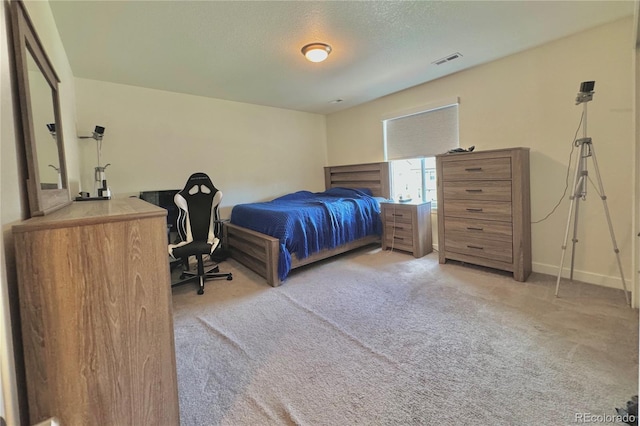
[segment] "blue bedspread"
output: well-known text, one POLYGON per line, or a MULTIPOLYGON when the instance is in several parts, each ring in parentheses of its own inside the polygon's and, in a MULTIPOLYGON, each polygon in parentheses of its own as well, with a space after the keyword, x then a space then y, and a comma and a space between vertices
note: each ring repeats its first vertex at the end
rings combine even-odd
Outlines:
POLYGON ((280 280, 284 280, 291 270, 291 253, 302 259, 324 249, 330 249, 369 235, 380 235, 382 231, 379 203, 367 189, 332 188, 324 192, 316 193, 301 191, 283 196, 268 202, 235 205, 232 210, 230 223, 278 238, 280 242, 278 273, 280 280))

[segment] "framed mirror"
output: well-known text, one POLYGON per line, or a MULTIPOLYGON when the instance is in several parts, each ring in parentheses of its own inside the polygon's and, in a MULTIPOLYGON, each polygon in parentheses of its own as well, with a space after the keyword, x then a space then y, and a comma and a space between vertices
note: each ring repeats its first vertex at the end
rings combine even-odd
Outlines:
POLYGON ((20 111, 22 137, 24 144, 24 155, 26 162, 25 176, 30 216, 41 216, 72 203, 69 192, 60 114, 58 85, 60 81, 39 39, 22 1, 12 1, 12 19, 16 73, 20 111))

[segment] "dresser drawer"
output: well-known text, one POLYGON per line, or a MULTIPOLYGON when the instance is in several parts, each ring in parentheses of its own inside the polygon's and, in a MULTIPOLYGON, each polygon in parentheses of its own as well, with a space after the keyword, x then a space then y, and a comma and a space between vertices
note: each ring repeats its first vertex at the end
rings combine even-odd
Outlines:
POLYGON ((497 201, 511 201, 511 181, 493 181, 471 180, 464 180, 462 181, 445 181, 443 184, 443 191, 445 200, 454 199, 476 200, 497 201))
POLYGON ((498 179, 507 180, 511 179, 511 159, 503 156, 498 158, 478 159, 474 159, 447 161, 443 162, 443 170, 442 172, 444 181, 459 180, 491 180, 498 179))
POLYGON ((501 262, 511 263, 513 259, 512 242, 496 241, 479 238, 451 238, 447 237, 445 243, 445 251, 469 255, 501 262))
POLYGON ((451 217, 445 219, 444 226, 446 238, 451 238, 465 240, 475 238, 480 238, 490 240, 512 242, 512 224, 508 222, 489 221, 483 220, 455 218, 451 217))
POLYGON ((507 222, 511 222, 512 218, 511 206, 510 202, 477 201, 473 200, 451 200, 444 203, 444 214, 447 221, 449 216, 474 219, 502 221, 507 222))

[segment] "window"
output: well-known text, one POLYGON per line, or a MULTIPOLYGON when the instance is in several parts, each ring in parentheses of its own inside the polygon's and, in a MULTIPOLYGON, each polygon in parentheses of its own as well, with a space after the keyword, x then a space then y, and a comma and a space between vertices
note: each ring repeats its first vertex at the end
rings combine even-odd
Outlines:
POLYGON ((441 103, 437 105, 426 106, 395 114, 383 120, 385 151, 385 160, 391 161, 391 196, 397 200, 420 200, 431 201, 435 207, 437 200, 435 155, 443 153, 459 146, 458 131, 458 101, 456 97, 455 101, 441 103))
POLYGON ((432 206, 436 207, 437 199, 435 157, 428 157, 426 158, 421 158, 397 160, 391 161, 391 194, 394 199, 399 200, 423 200, 432 202, 432 206))

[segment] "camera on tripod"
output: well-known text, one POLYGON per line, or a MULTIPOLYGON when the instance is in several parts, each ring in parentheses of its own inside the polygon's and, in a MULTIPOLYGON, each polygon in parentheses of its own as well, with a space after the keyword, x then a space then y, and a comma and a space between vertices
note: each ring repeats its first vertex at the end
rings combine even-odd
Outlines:
POLYGON ((585 81, 580 84, 580 91, 577 95, 576 100, 576 105, 585 102, 590 102, 593 98, 595 83, 595 81, 585 81))
POLYGON ((587 184, 590 179, 587 165, 587 161, 590 157, 594 167, 597 180, 597 191, 602 201, 613 247, 617 262, 627 305, 631 306, 617 244, 614 233, 610 215, 597 161, 594 147, 591 138, 587 136, 587 103, 593 99, 595 81, 585 81, 580 84, 580 90, 576 98, 576 105, 583 103, 583 113, 581 123, 584 137, 574 140, 574 145, 580 148, 580 153, 577 157, 573 185, 573 191, 570 196, 570 205, 562 248, 562 253, 557 278, 555 295, 558 296, 570 227, 573 218, 573 233, 571 255, 571 262, 569 278, 573 282, 574 263, 578 229, 579 205, 581 200, 586 202, 587 184))

